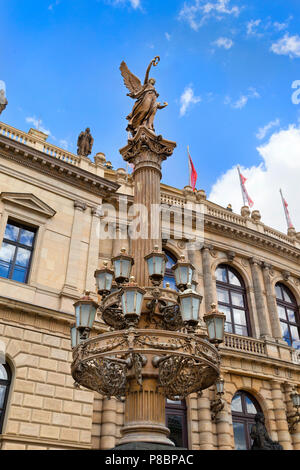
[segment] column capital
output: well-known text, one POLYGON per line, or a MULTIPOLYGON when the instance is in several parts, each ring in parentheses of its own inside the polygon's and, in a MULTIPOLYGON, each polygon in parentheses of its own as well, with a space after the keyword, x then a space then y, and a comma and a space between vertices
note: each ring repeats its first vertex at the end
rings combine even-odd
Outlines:
POLYGON ((232 251, 227 251, 229 252, 226 252, 227 257, 229 261, 233 261, 236 256, 236 252, 232 251))
POLYGON ((282 275, 284 280, 287 281, 288 281, 291 276, 291 273, 288 271, 284 270, 283 272, 282 270, 282 275))
POLYGON ((85 211, 87 207, 86 203, 83 202, 78 200, 75 200, 74 202, 74 206, 75 210, 79 210, 83 212, 85 211))
POLYGON ((146 166, 155 168, 160 171, 162 161, 163 161, 172 155, 177 143, 171 141, 165 140, 162 136, 158 136, 153 132, 144 126, 140 126, 136 134, 132 139, 128 139, 128 144, 120 150, 120 152, 124 160, 135 165, 135 171, 139 168, 146 166))
POLYGON ((201 251, 209 250, 207 251, 211 252, 213 250, 213 246, 212 244, 204 243, 201 249, 201 251))
POLYGON ((261 266, 262 264, 261 260, 258 260, 260 259, 253 257, 251 257, 247 260, 249 260, 250 265, 254 265, 261 266))
POLYGON ((95 217, 102 217, 103 215, 103 213, 102 206, 100 205, 96 207, 92 207, 91 210, 91 214, 95 217))
POLYGON ((273 265, 271 265, 271 264, 264 261, 263 261, 261 265, 264 270, 269 271, 273 269, 273 265))

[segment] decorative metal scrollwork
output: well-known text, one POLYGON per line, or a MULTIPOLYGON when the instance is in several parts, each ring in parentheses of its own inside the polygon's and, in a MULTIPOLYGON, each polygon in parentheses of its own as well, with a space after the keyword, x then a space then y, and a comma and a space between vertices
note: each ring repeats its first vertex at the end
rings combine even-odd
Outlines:
POLYGON ((161 360, 159 364, 159 387, 163 388, 166 397, 171 400, 182 400, 188 395, 208 387, 214 383, 218 374, 216 370, 204 363, 193 358, 181 356, 167 356, 166 358, 161 360))
POLYGON ((110 358, 95 358, 84 362, 79 363, 72 373, 74 380, 82 386, 95 391, 109 398, 113 396, 121 400, 125 396, 126 390, 126 378, 128 367, 125 361, 123 363, 110 358))
POLYGON ((181 329, 184 325, 183 323, 179 305, 175 304, 174 305, 168 306, 165 307, 161 309, 162 315, 163 313, 162 322, 165 328, 169 330, 174 331, 181 329))

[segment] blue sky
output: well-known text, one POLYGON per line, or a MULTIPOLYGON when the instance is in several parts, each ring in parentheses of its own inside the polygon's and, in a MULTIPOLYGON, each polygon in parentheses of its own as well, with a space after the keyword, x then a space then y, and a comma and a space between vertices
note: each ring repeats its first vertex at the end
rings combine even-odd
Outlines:
POLYGON ((300 4, 297 0, 48 0, 0 0, 1 13, 0 48, 0 79, 5 82, 9 104, 1 119, 17 128, 28 130, 40 118, 42 127, 50 132, 49 141, 76 153, 77 135, 89 125, 95 140, 93 154, 102 150, 116 168, 125 166, 117 150, 126 144, 126 117, 134 102, 128 98, 118 67, 124 59, 131 70, 142 79, 149 61, 158 54, 161 58, 159 66, 152 70, 161 100, 170 103, 166 109, 159 111, 156 120, 156 131, 168 139, 177 141, 178 146, 173 157, 164 164, 163 183, 182 188, 188 183, 187 144, 198 173, 198 188, 205 189, 212 199, 225 205, 230 202, 238 212, 242 202, 234 167, 239 163, 248 179, 248 188, 256 204, 254 208, 262 210, 266 222, 285 231, 285 226, 277 186, 282 185, 300 231, 300 217, 298 213, 299 195, 292 188, 299 181, 300 165, 292 165, 300 155, 299 105, 292 103, 292 82, 299 80, 300 42, 299 32, 300 4), (291 156, 291 165, 285 165, 285 158, 291 156), (278 209, 270 211, 273 202, 278 209), (290 170, 284 174, 282 166, 290 170), (279 147, 282 152, 274 156, 279 147))

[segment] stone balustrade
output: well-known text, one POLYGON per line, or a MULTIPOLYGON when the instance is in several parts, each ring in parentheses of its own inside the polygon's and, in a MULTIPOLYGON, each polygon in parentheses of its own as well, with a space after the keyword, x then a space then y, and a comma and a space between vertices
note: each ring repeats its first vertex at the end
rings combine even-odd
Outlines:
POLYGON ((261 355, 266 355, 265 341, 254 339, 255 338, 246 337, 230 334, 225 334, 225 340, 222 346, 225 349, 231 349, 239 351, 244 352, 261 355))
POLYGON ((57 159, 62 160, 75 166, 79 166, 80 162, 80 158, 79 156, 48 143, 46 143, 44 139, 40 139, 38 136, 33 133, 27 133, 14 128, 4 123, 0 123, 0 134, 11 139, 15 141, 36 149, 48 155, 57 159))

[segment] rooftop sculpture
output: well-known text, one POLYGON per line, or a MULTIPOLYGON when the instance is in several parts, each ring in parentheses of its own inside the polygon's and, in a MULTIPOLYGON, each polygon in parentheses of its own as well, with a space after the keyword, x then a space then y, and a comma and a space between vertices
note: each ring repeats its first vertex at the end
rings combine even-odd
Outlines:
POLYGON ((154 120, 157 110, 164 108, 169 104, 165 102, 162 104, 156 100, 159 96, 155 88, 155 84, 156 82, 154 78, 149 79, 149 75, 152 65, 156 67, 161 59, 157 56, 150 63, 147 69, 143 85, 138 77, 135 76, 128 68, 125 62, 123 61, 120 66, 121 73, 123 77, 125 86, 127 87, 130 92, 126 95, 136 100, 131 113, 126 118, 129 122, 126 130, 134 136, 140 126, 144 126, 154 132, 155 132, 154 125, 154 120))

